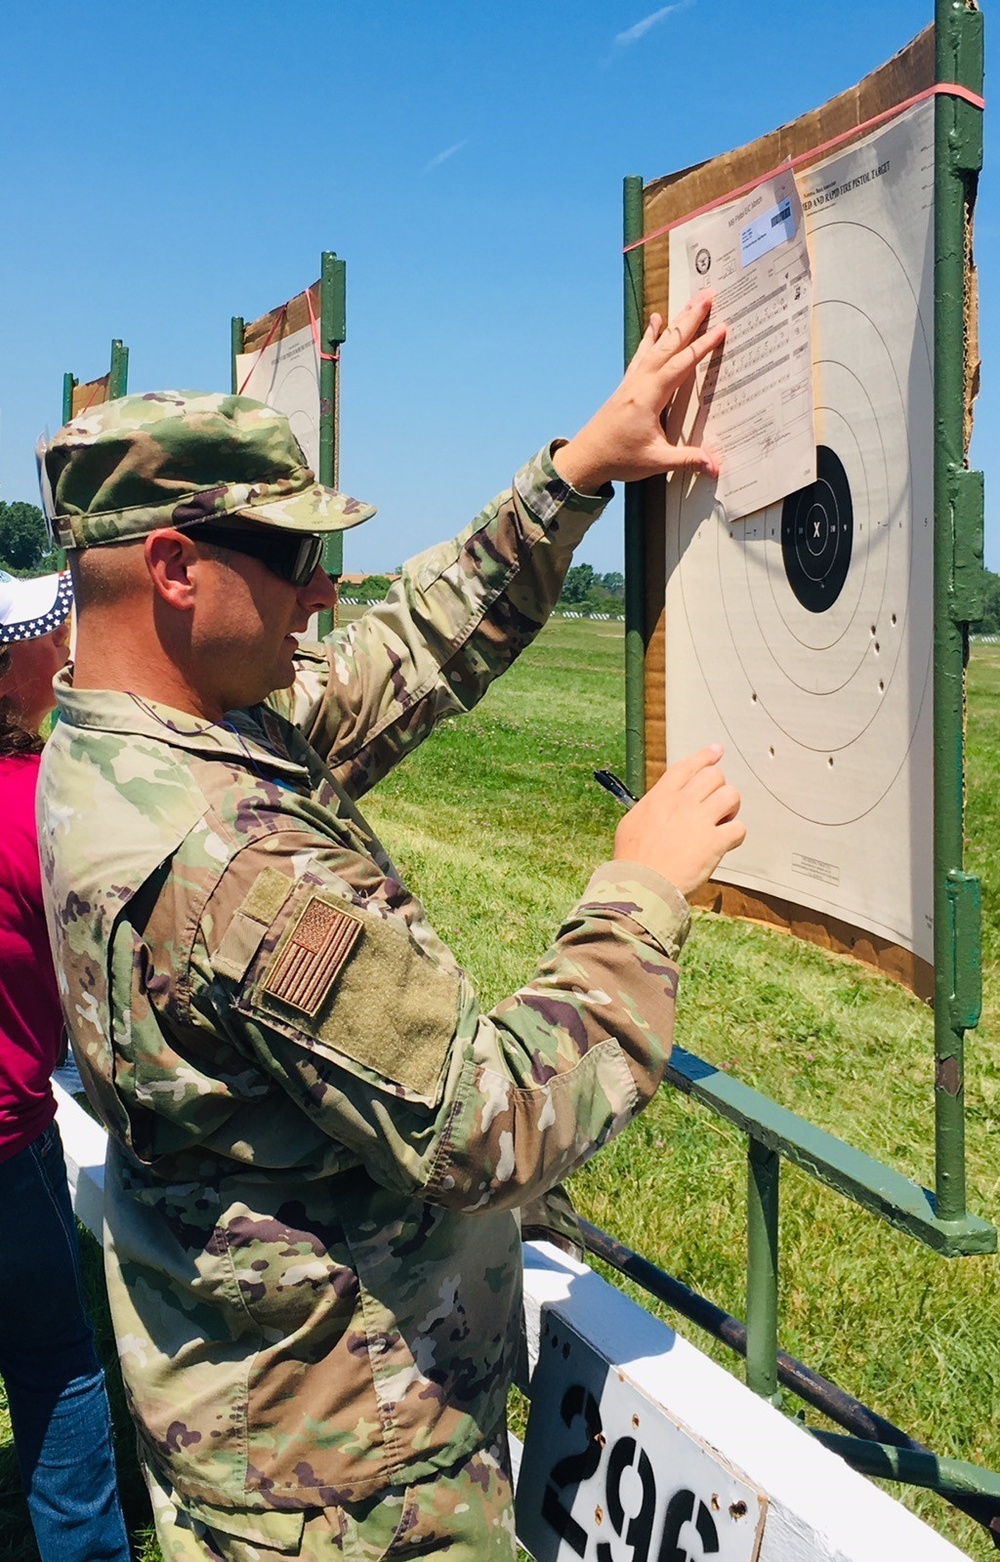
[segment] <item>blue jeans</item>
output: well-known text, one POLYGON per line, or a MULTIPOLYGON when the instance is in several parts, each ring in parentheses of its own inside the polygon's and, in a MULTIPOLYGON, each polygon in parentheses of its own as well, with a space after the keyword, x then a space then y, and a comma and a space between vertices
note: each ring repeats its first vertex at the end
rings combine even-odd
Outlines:
POLYGON ((54 1123, 26 1148, 0 1164, 0 1370, 7 1392, 16 1451, 41 1562, 129 1562, 130 1553, 118 1498, 108 1405, 103 1376, 83 1304, 76 1233, 59 1134, 54 1123))

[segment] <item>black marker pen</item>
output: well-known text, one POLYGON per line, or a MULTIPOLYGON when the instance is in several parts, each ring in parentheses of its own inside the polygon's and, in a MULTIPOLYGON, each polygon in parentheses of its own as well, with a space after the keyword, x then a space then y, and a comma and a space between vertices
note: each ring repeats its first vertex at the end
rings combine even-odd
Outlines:
POLYGON ((594 771, 594 779, 619 802, 626 811, 630 809, 637 803, 638 799, 614 773, 605 769, 594 771))

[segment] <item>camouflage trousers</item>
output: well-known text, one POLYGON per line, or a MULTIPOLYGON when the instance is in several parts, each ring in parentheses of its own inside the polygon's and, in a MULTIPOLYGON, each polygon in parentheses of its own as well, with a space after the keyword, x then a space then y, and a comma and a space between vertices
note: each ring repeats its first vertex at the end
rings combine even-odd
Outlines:
POLYGON ((504 1433, 437 1476, 407 1487, 392 1488, 365 1503, 293 1514, 282 1512, 228 1514, 213 1509, 217 1524, 209 1523, 204 1505, 198 1505, 199 1518, 184 1508, 165 1480, 146 1463, 144 1471, 152 1500, 156 1531, 164 1562, 318 1562, 405 1562, 409 1559, 447 1558, 447 1562, 512 1562, 516 1555, 508 1447, 504 1433))

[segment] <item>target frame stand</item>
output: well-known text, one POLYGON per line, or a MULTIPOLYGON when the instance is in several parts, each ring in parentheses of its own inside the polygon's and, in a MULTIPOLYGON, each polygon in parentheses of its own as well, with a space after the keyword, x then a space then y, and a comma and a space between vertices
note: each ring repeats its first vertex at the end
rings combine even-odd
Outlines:
MULTIPOLYGON (((844 925, 782 905, 730 901, 713 885, 704 904, 779 926, 867 962, 933 998, 935 1021, 935 1187, 932 1191, 822 1130, 727 1073, 676 1047, 667 1070, 672 1083, 747 1134, 747 1325, 742 1341, 749 1387, 777 1402, 779 1381, 789 1381, 778 1350, 778 1220, 781 1160, 787 1160, 945 1257, 996 1252, 996 1229, 966 1209, 963 1034, 977 1024, 981 1007, 980 889, 963 862, 965 664, 970 623, 982 615, 983 478, 966 464, 972 405, 978 375, 975 278, 971 260, 972 217, 982 152, 983 17, 972 5, 936 0, 936 25, 853 90, 759 142, 645 187, 635 175, 624 180, 624 305, 626 365, 636 351, 650 312, 663 312, 666 232, 687 216, 743 190, 793 156, 819 155, 832 142, 855 146, 879 113, 886 121, 909 97, 933 95, 933 726, 933 959, 925 973, 877 939, 857 939, 844 925)), ((661 774, 666 762, 664 641, 666 481, 655 480, 625 487, 626 663, 626 757, 628 786, 639 795, 661 774)), ((837 1451, 860 1469, 890 1474, 891 1443, 902 1443, 875 1428, 859 1438, 836 1438, 837 1451)), ((672 1281, 592 1228, 585 1231, 587 1247, 652 1289, 672 1281)), ((977 1517, 1000 1533, 997 1478, 968 1466, 962 1479, 977 1517)), ((956 1499, 933 1474, 939 1462, 930 1455, 919 1480, 956 1499)), ((701 1323, 705 1299, 670 1301, 701 1323)))
MULTIPOLYGON (((81 383, 70 371, 64 372, 62 390, 62 424, 66 423, 90 408, 127 395, 129 351, 121 339, 116 338, 111 340, 109 369, 106 374, 91 381, 81 383)), ((64 549, 56 549, 56 556, 59 570, 66 568, 66 557, 64 549)))
MULTIPOLYGON (((316 475, 319 482, 334 489, 339 486, 340 416, 340 351, 347 337, 346 314, 346 263, 333 251, 323 251, 319 280, 282 304, 247 324, 242 316, 231 317, 231 392, 269 400, 265 387, 254 385, 258 362, 263 369, 268 349, 280 354, 281 343, 301 332, 311 331, 318 365, 316 418, 316 475), (256 354, 255 361, 247 365, 248 354, 256 354)), ((339 532, 330 534, 324 543, 323 568, 335 582, 343 572, 343 536, 339 532)), ((318 615, 318 632, 322 639, 334 628, 333 611, 325 610, 318 615)), ((290 412, 279 396, 270 399, 279 411, 290 412)))
POLYGON ((62 407, 62 422, 67 422, 94 406, 124 396, 127 392, 129 351, 121 339, 112 339, 110 353, 110 366, 108 372, 94 380, 81 383, 70 371, 63 375, 62 407))

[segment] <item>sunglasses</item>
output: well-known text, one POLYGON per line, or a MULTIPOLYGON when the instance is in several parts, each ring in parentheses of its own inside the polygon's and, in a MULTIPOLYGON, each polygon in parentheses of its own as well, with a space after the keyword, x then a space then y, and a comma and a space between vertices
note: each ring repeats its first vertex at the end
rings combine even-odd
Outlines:
POLYGON ((239 552, 257 558, 277 576, 298 588, 308 584, 322 558, 325 537, 315 534, 297 534, 273 528, 258 527, 245 529, 224 527, 205 522, 197 522, 177 528, 195 540, 239 552))

